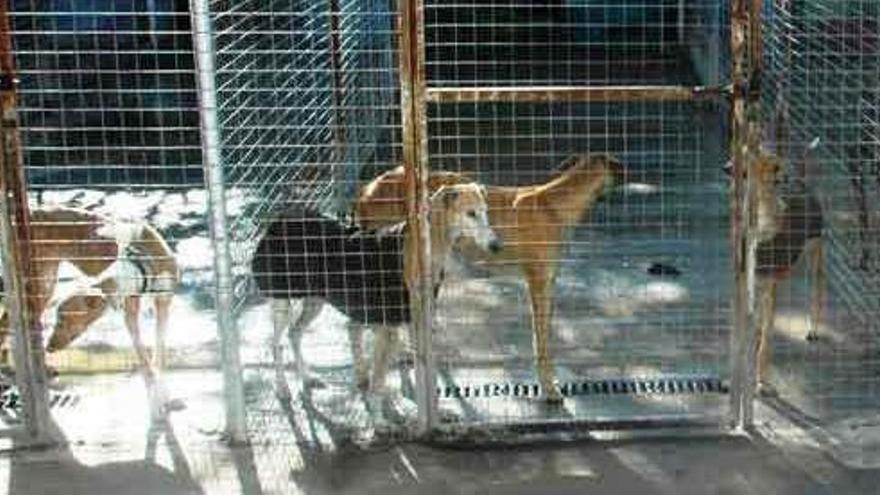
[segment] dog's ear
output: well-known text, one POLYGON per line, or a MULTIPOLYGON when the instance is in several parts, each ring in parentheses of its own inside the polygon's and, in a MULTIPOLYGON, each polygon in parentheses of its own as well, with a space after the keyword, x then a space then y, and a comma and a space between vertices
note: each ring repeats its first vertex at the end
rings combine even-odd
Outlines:
POLYGON ((722 167, 723 172, 729 177, 732 177, 733 173, 733 162, 732 160, 728 160, 722 167))
POLYGON ((442 186, 431 196, 430 200, 432 204, 437 201, 442 199, 444 208, 448 208, 452 206, 453 202, 458 198, 459 192, 458 190, 452 187, 448 186, 442 186))

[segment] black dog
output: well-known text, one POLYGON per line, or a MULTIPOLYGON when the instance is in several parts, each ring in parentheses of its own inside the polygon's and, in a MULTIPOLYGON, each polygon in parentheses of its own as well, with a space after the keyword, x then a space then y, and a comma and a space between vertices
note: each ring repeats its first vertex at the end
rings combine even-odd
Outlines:
POLYGON ((362 231, 354 226, 309 210, 302 210, 297 212, 288 212, 273 221, 258 245, 252 263, 252 270, 257 286, 265 296, 275 299, 292 299, 320 297, 355 321, 363 324, 396 325, 410 321, 409 298, 404 280, 403 253, 403 223, 381 231, 362 231))

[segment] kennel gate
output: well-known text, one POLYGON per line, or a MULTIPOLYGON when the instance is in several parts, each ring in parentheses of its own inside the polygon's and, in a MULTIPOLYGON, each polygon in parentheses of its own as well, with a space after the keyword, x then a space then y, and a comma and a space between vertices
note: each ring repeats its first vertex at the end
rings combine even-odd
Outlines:
MULTIPOLYGON (((408 215, 426 238, 428 170, 463 171, 489 184, 512 185, 545 181, 559 162, 575 152, 602 151, 618 155, 639 183, 612 194, 621 206, 618 210, 604 200, 585 224, 597 229, 574 229, 574 253, 560 260, 559 316, 596 301, 566 298, 583 287, 583 276, 568 269, 595 270, 585 261, 594 257, 610 264, 597 270, 600 310, 607 312, 597 345, 564 345, 554 350, 572 409, 550 413, 541 408, 527 349, 528 313, 516 312, 517 278, 445 282, 436 312, 426 306, 406 338, 400 386, 418 406, 416 431, 448 434, 518 425, 538 429, 578 423, 590 428, 721 424, 727 412, 729 296, 727 191, 711 185, 721 177, 726 86, 726 7, 714 2, 625 2, 615 6, 600 2, 483 2, 479 3, 354 1, 322 2, 197 2, 196 16, 206 16, 213 50, 198 53, 214 82, 202 80, 203 113, 216 114, 217 131, 207 128, 222 176, 213 193, 238 210, 217 213, 229 247, 228 278, 228 320, 244 332, 241 338, 265 341, 269 307, 254 297, 246 265, 264 224, 277 212, 306 205, 346 219, 356 190, 381 172, 405 163, 408 215), (677 281, 645 273, 644 263, 678 266, 698 287, 686 288, 677 281), (619 332, 626 337, 595 369, 576 368, 619 332), (661 337, 641 349, 638 339, 656 329, 673 339, 678 361, 662 351, 661 337), (433 324, 441 340, 471 327, 482 341, 430 343, 433 324), (481 323, 475 307, 494 299, 507 309, 481 323), (681 265, 682 253, 705 246, 700 267, 681 265), (679 303, 682 295, 695 289, 704 293, 696 308, 679 303), (613 234, 631 227, 643 232, 617 245, 613 234), (699 223, 689 219, 696 204, 708 205, 699 223), (635 353, 645 358, 633 369, 625 358, 635 353), (474 351, 455 357, 446 351, 452 347, 474 351), (704 281, 690 274, 702 271, 713 274, 704 281), (473 399, 484 391, 499 397, 473 399), (459 416, 455 423, 445 423, 449 413, 459 416), (637 315, 646 308, 652 321, 637 315), (623 262, 612 253, 626 251, 623 262)), ((270 348, 243 359, 247 430, 259 439, 280 427, 298 427, 311 413, 335 426, 363 425, 363 414, 340 389, 351 384, 350 368, 339 354, 346 341, 338 316, 325 308, 320 332, 307 332, 307 357, 330 386, 312 392, 304 410, 280 406, 273 394, 270 348)), ((412 296, 430 306, 427 276, 412 296)), ((567 336, 592 325, 565 321, 567 336)), ((292 373, 287 376, 294 391, 304 390, 292 373)), ((412 432, 405 422, 394 431, 412 432)))
POLYGON ((455 423, 436 423, 435 429, 454 438, 487 431, 504 438, 511 428, 518 434, 561 430, 723 425, 729 418, 727 390, 732 375, 728 360, 730 277, 726 194, 713 188, 722 158, 727 75, 724 65, 727 10, 715 2, 552 2, 538 6, 525 2, 454 3, 426 1, 414 33, 423 33, 425 83, 415 91, 424 94, 422 130, 429 137, 419 152, 425 168, 468 171, 488 184, 515 186, 545 182, 565 158, 583 152, 608 152, 623 161, 630 182, 600 201, 568 237, 558 267, 551 349, 565 408, 546 408, 539 401, 546 394, 534 379, 527 292, 510 278, 447 282, 437 310, 440 346, 434 347, 441 407, 455 410, 455 423), (653 268, 662 272, 668 265, 676 275, 653 277, 653 268))

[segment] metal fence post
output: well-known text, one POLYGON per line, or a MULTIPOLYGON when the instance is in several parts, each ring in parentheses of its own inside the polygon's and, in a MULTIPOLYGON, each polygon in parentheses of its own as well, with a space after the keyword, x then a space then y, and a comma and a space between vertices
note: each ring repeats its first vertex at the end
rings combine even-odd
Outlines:
POLYGON ((244 404, 239 332, 232 313, 233 301, 233 280, 227 223, 224 178, 220 153, 220 142, 217 113, 213 35, 208 0, 191 0, 192 25, 196 63, 203 160, 206 186, 209 200, 209 218, 214 255, 216 315, 221 344, 221 363, 224 381, 226 424, 226 432, 231 443, 245 442, 247 436, 244 404))
POLYGON ((8 14, 8 1, 0 0, 0 109, 0 242, 2 246, 3 276, 8 293, 7 300, 8 321, 15 334, 14 343, 15 375, 21 397, 20 401, 26 426, 31 442, 39 445, 52 443, 53 438, 49 428, 51 420, 40 323, 35 297, 37 288, 32 286, 33 275, 28 201, 22 159, 17 111, 16 76, 12 51, 11 32, 8 14))
POLYGON ((743 172, 746 165, 746 115, 745 102, 746 80, 746 55, 747 17, 746 0, 732 0, 730 16, 731 20, 731 74, 733 90, 731 116, 731 153, 733 169, 733 191, 731 201, 732 248, 734 259, 734 278, 733 325, 731 336, 731 365, 732 373, 731 396, 731 423, 736 428, 743 427, 748 373, 746 369, 747 354, 746 335, 751 327, 749 322, 747 261, 747 241, 744 227, 747 223, 748 215, 745 190, 746 185, 743 172))
POLYGON ((732 106, 731 142, 734 182, 732 216, 735 290, 733 304, 732 361, 733 377, 731 389, 732 422, 735 428, 748 429, 753 425, 758 337, 754 319, 756 287, 755 275, 756 267, 754 229, 757 220, 754 206, 756 201, 755 174, 747 173, 760 141, 760 134, 755 112, 759 104, 762 79, 763 47, 761 36, 763 0, 733 0, 731 4, 732 106))
POLYGON ((409 238, 414 241, 408 246, 407 259, 417 267, 417 283, 409 288, 413 311, 412 325, 415 342, 416 401, 419 409, 419 414, 416 435, 426 436, 434 426, 437 415, 436 388, 436 373, 432 345, 433 293, 432 289, 430 227, 428 195, 428 177, 426 91, 424 58, 424 21, 423 2, 419 0, 399 0, 399 32, 403 152, 405 168, 409 238))

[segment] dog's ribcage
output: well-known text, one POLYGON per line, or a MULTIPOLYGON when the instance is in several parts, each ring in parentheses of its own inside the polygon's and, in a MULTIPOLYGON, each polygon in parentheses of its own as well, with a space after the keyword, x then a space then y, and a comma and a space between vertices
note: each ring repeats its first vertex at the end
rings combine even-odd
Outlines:
POLYGON ((253 276, 260 291, 269 298, 290 299, 313 297, 322 298, 355 321, 360 323, 394 325, 408 322, 410 318, 409 301, 403 275, 403 224, 379 233, 362 231, 357 228, 313 212, 304 211, 286 214, 272 222, 259 242, 252 263, 253 276))

